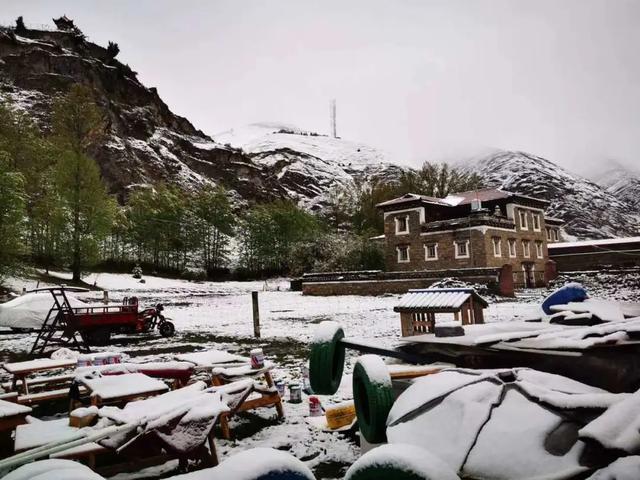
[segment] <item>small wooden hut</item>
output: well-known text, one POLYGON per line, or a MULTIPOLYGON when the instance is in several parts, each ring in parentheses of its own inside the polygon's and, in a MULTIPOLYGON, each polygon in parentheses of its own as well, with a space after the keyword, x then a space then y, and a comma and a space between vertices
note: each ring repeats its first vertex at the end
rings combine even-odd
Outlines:
POLYGON ((453 313, 454 321, 461 321, 462 326, 471 324, 484 323, 483 310, 489 304, 471 288, 436 288, 432 289, 421 289, 409 290, 401 299, 398 305, 393 310, 400 313, 402 337, 435 332, 435 313, 453 313))

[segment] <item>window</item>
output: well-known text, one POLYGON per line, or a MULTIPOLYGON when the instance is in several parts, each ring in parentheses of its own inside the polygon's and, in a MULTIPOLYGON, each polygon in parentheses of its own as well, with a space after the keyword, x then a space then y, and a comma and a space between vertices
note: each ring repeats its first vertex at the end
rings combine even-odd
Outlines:
POLYGON ((492 239, 494 256, 496 257, 500 257, 502 256, 501 247, 501 239, 498 237, 493 237, 492 239))
POLYGON ((528 240, 523 240, 522 242, 523 256, 528 258, 529 256, 530 258, 530 241, 528 240))
POLYGON ((458 241, 454 242, 455 250, 455 257, 456 259, 461 258, 469 258, 469 241, 467 240, 465 241, 458 241))
POLYGON ((397 217, 395 218, 396 226, 396 234, 404 234, 409 233, 409 218, 408 216, 404 216, 402 217, 397 217))
POLYGON ((553 236, 553 240, 555 241, 559 241, 559 234, 557 229, 553 229, 552 232, 553 236))
POLYGON ((398 263, 407 263, 410 261, 409 252, 409 246, 398 246, 397 249, 397 253, 398 263))
POLYGON ((438 258, 438 247, 437 243, 433 243, 435 244, 427 244, 424 246, 425 250, 425 259, 426 261, 430 261, 437 260, 438 258))
POLYGON ((541 231, 540 220, 540 215, 538 214, 532 214, 533 224, 533 230, 536 231, 541 231))
POLYGON ((551 241, 552 239, 552 229, 551 229, 547 227, 546 230, 546 237, 548 241, 551 241))
POLYGON ((522 210, 519 210, 519 217, 520 229, 523 230, 528 230, 527 216, 527 212, 522 210))
POLYGON ((509 239, 508 241, 509 257, 511 258, 515 258, 516 256, 516 240, 514 239, 509 239))
POLYGON ((539 259, 543 258, 543 243, 540 241, 536 241, 536 254, 539 259))

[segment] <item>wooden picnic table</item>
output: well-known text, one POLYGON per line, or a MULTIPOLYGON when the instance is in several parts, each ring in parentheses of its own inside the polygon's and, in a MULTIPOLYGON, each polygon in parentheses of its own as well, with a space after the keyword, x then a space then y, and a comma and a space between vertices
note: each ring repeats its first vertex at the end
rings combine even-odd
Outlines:
POLYGON ((68 393, 68 384, 70 384, 73 378, 72 374, 31 377, 34 373, 65 369, 76 366, 76 360, 70 359, 60 359, 40 358, 28 361, 9 363, 3 363, 2 368, 12 376, 10 382, 3 383, 2 386, 5 390, 14 391, 18 393, 17 403, 30 404, 39 402, 67 397, 68 393), (34 393, 30 392, 30 387, 44 387, 45 391, 34 393), (61 385, 63 384, 65 388, 58 388, 54 390, 46 390, 46 386, 61 385))
POLYGON ((219 366, 243 365, 250 363, 250 358, 234 354, 221 350, 210 349, 205 351, 182 354, 176 356, 175 359, 179 361, 189 362, 195 365, 196 369, 201 370, 207 370, 219 366))
POLYGON ((19 425, 26 423, 26 416, 32 412, 31 408, 26 406, 4 400, 0 400, 0 432, 10 431, 14 429, 19 425))
POLYGON ((94 378, 78 377, 78 382, 88 389, 92 405, 101 405, 105 403, 127 402, 131 400, 150 397, 166 392, 170 389, 164 382, 141 373, 132 373, 128 374, 99 376, 94 378))

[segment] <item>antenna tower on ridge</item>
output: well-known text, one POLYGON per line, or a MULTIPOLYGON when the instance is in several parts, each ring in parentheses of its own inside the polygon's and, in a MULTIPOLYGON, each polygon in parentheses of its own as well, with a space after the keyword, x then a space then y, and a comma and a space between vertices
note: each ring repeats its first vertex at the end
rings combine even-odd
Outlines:
POLYGON ((330 108, 331 131, 331 134, 333 138, 337 138, 336 121, 336 100, 334 99, 331 101, 330 108))

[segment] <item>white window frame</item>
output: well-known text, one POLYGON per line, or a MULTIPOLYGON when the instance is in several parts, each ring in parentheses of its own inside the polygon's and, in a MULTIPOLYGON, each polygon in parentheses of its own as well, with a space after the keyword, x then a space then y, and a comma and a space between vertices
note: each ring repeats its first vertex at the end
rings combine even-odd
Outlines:
POLYGON ((539 232, 541 231, 541 215, 538 213, 532 213, 532 217, 533 229, 534 231, 539 232))
POLYGON ((523 256, 525 258, 530 258, 531 254, 530 249, 530 241, 528 240, 522 240, 522 244, 523 256))
POLYGON ((508 246, 509 258, 516 258, 517 256, 517 240, 515 239, 508 239, 507 242, 508 242, 508 246))
POLYGON ((410 233, 409 220, 409 215, 405 215, 405 216, 396 217, 394 218, 395 222, 395 234, 398 235, 405 235, 410 233), (405 220, 406 230, 400 230, 399 227, 400 223, 399 219, 403 219, 405 220))
POLYGON ((430 243, 424 245, 425 255, 425 261, 433 261, 438 260, 438 243, 430 243), (436 256, 430 257, 428 253, 431 246, 433 246, 435 251, 435 255, 436 256))
POLYGON ((397 262, 400 263, 410 263, 410 246, 406 245, 408 246, 398 246, 396 247, 397 253, 397 262), (403 249, 406 248, 407 254, 407 258, 405 259, 401 259, 401 255, 400 253, 401 249, 403 249))
POLYGON ((466 241, 454 241, 454 251, 455 259, 465 259, 470 258, 469 240, 464 240, 466 241), (465 244, 466 254, 464 255, 459 254, 459 245, 461 244, 465 244))
POLYGON ((559 240, 559 230, 554 228, 553 230, 552 228, 552 232, 553 240, 556 242, 560 241, 559 240))
POLYGON ((542 241, 537 241, 535 242, 536 248, 536 255, 538 259, 540 259, 544 258, 543 243, 542 241))
POLYGON ((493 247, 494 257, 498 258, 502 257, 501 243, 502 239, 499 237, 492 237, 492 241, 493 247))
POLYGON ((525 210, 519 209, 518 211, 519 225, 521 230, 528 230, 528 224, 527 211, 525 210))
POLYGON ((553 237, 552 236, 552 231, 553 229, 549 227, 546 227, 546 237, 548 241, 552 241, 553 237))

